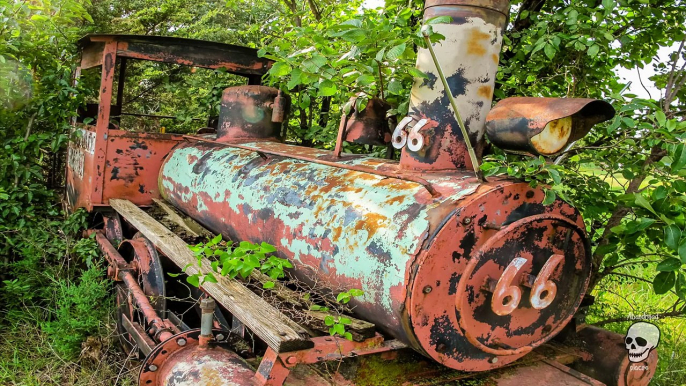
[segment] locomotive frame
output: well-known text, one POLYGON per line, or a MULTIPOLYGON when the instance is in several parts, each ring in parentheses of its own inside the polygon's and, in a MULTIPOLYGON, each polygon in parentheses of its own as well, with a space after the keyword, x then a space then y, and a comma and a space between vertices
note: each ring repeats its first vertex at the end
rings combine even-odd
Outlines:
MULTIPOLYGON (((359 139, 390 140, 378 127, 368 127, 377 119, 358 112, 342 119, 336 149, 333 153, 284 145, 273 140, 279 136, 270 123, 263 133, 247 129, 237 137, 224 137, 204 131, 193 136, 173 134, 132 132, 116 128, 111 117, 120 114, 127 60, 147 60, 214 69, 221 68, 247 78, 248 87, 222 102, 255 104, 269 109, 271 122, 283 121, 286 103, 280 93, 264 103, 251 101, 248 95, 256 90, 261 97, 260 80, 273 62, 257 57, 255 50, 224 44, 185 39, 121 35, 90 35, 81 40, 82 54, 80 69, 102 67, 99 104, 91 107, 73 123, 82 135, 68 147, 66 206, 71 210, 81 207, 98 215, 100 225, 87 232, 94 237, 109 265, 108 276, 116 282, 121 305, 120 327, 145 357, 139 379, 140 385, 183 384, 272 385, 325 385, 333 380, 323 377, 318 365, 338 360, 339 366, 331 378, 338 384, 359 386, 378 383, 416 385, 445 384, 476 375, 456 371, 415 353, 423 348, 394 338, 378 323, 371 334, 351 341, 335 336, 315 336, 254 293, 238 280, 222 277, 215 283, 204 283, 196 297, 200 304, 199 328, 192 328, 181 318, 164 307, 165 267, 170 264, 189 273, 209 273, 209 262, 196 267, 196 258, 182 239, 144 211, 165 197, 158 176, 173 150, 187 146, 207 146, 212 149, 226 148, 257 154, 259 159, 291 160, 401 181, 418 187, 429 199, 448 194, 451 189, 462 189, 466 204, 480 202, 475 207, 489 207, 486 196, 502 200, 507 189, 527 196, 528 201, 542 200, 540 193, 517 187, 509 188, 508 181, 454 185, 444 183, 455 174, 445 171, 430 173, 421 157, 403 155, 416 167, 413 171, 386 163, 366 164, 341 154, 342 142, 359 139), (241 340, 250 334, 262 358, 249 362, 240 356, 231 336, 241 340), (112 105, 115 67, 119 66, 119 87, 112 105), (86 118, 94 118, 93 125, 84 124, 86 118)), ((538 343, 504 352, 515 359, 532 350, 525 359, 502 367, 503 349, 485 347, 498 354, 471 369, 503 368, 486 373, 484 381, 503 386, 527 383, 534 385, 647 385, 656 368, 657 354, 652 352, 641 372, 632 370, 620 335, 583 324, 582 319, 568 315, 555 331, 546 331, 538 343), (560 333, 552 342, 546 335, 560 333)), ((583 112, 592 101, 574 101, 575 107, 553 101, 525 101, 542 107, 542 114, 529 111, 521 115, 514 114, 521 104, 503 104, 490 119, 489 133, 507 130, 511 121, 518 121, 519 149, 530 149, 532 144, 522 139, 535 122, 537 134, 544 130, 540 115, 552 116, 546 121, 583 112)), ((524 284, 534 293, 553 293, 546 275, 550 275, 562 258, 555 254, 541 267, 538 276, 531 273, 524 284)), ((518 272, 517 262, 498 268, 511 276, 497 281, 485 290, 505 298, 509 282, 518 272)), ((509 224, 479 224, 485 229, 518 233, 517 221, 509 224)), ((510 301, 492 305, 493 313, 504 316, 512 312, 510 301)), ((187 213, 163 203, 182 227, 187 213)), ((412 127, 411 136, 430 129, 435 122, 418 122, 412 127)), ((536 219, 547 230, 552 214, 538 213, 536 219)), ((583 222, 554 217, 555 221, 583 228, 583 222)), ((463 216, 460 225, 467 227, 475 217, 463 216)), ((433 345, 440 353, 424 356, 441 359, 440 344, 433 345)), ((419 283, 416 287, 430 294, 429 286, 419 283)), ((486 346, 481 339, 473 338, 474 345, 486 346)), ((573 211, 559 203, 556 210, 573 211)), ((512 239, 506 238, 489 243, 507 243, 512 239)), ((506 205, 488 211, 506 211, 506 205)), ((203 228, 201 234, 213 233, 203 228)))

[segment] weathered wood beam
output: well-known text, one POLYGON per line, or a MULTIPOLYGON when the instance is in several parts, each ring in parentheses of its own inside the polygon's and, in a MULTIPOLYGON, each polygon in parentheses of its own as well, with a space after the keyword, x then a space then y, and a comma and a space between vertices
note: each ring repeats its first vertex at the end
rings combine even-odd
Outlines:
MULTIPOLYGON (((271 348, 277 352, 294 351, 313 347, 313 343, 309 338, 306 330, 284 315, 238 281, 227 277, 216 274, 217 283, 205 282, 201 287, 251 330, 271 348)), ((211 264, 209 260, 203 259, 199 268, 195 256, 184 241, 128 200, 112 199, 108 202, 119 214, 142 233, 163 253, 178 266, 182 268, 190 264, 186 270, 187 274, 192 275, 197 273, 206 274, 211 272, 211 264)))

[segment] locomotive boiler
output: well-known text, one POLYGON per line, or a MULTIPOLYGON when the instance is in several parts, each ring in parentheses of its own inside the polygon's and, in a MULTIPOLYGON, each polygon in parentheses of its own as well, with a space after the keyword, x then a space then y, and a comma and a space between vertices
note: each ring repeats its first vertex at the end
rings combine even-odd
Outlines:
POLYGON ((366 109, 342 116, 335 151, 291 145, 281 141, 289 100, 280 90, 258 84, 272 63, 241 47, 168 38, 98 35, 84 38, 82 67, 102 66, 102 92, 95 124, 82 129, 82 140, 70 146, 66 197, 70 208, 84 207, 101 217, 102 229, 91 230, 110 265, 109 275, 119 283, 120 329, 144 353, 140 384, 224 384, 233 385, 330 384, 355 385, 388 384, 452 384, 468 373, 509 367, 510 372, 492 372, 495 384, 636 385, 649 383, 658 357, 653 352, 638 371, 628 361, 620 335, 580 324, 577 312, 584 301, 591 272, 591 248, 579 210, 560 199, 543 206, 544 189, 507 178, 482 178, 478 166, 488 141, 505 150, 545 156, 557 154, 615 112, 607 102, 587 99, 508 98, 491 107, 497 67, 509 6, 508 0, 427 0, 423 20, 449 15, 431 27, 446 39, 418 52, 417 68, 428 76, 413 83, 409 114, 389 131, 382 102, 373 99, 366 109), (336 290, 362 289, 365 293, 351 301, 355 318, 373 325, 372 335, 350 341, 337 336, 318 336, 289 319, 237 280, 225 278, 203 283, 193 296, 202 300, 195 321, 182 319, 168 307, 165 299, 180 287, 164 271, 208 274, 209 263, 197 266, 196 257, 176 235, 139 208, 157 205, 186 230, 191 222, 210 234, 220 234, 231 240, 269 243, 294 266, 291 274, 301 282, 336 290), (109 127, 111 111, 121 114, 121 100, 111 107, 114 66, 132 59, 188 64, 208 68, 223 68, 248 78, 248 84, 225 89, 216 128, 192 136, 129 132, 109 127), (399 161, 340 152, 345 141, 366 144, 390 144, 401 151, 399 161), (232 333, 246 340, 249 332, 253 357, 263 359, 253 364, 227 339, 232 333), (316 365, 334 360, 344 364, 325 382, 316 365), (372 369, 361 357, 379 357, 385 364, 372 369), (418 362, 431 371, 411 376, 418 362), (391 376, 381 376, 387 366, 399 369, 391 376), (375 382, 360 375, 375 370, 375 382))

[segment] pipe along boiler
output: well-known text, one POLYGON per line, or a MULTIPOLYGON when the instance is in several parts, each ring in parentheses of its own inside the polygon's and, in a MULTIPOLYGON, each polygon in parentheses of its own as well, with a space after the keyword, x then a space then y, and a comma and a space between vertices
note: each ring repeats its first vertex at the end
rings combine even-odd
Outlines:
MULTIPOLYGON (((478 168, 487 140, 504 150, 547 156, 558 154, 586 134, 594 124, 613 118, 614 110, 608 103, 592 99, 508 98, 491 107, 504 25, 508 22, 508 0, 427 0, 423 20, 449 15, 448 21, 431 26, 446 39, 418 52, 416 67, 428 76, 413 83, 409 113, 391 132, 385 119, 385 103, 372 99, 366 109, 343 116, 334 152, 285 144, 281 132, 290 101, 279 90, 257 84, 270 64, 237 59, 232 71, 252 79, 248 85, 225 89, 216 131, 192 136, 130 133, 109 129, 101 108, 95 128, 83 130, 93 143, 70 146, 67 199, 70 208, 85 207, 103 216, 104 228, 91 230, 110 263, 110 276, 124 284, 120 303, 129 305, 120 321, 122 331, 148 350, 140 376, 141 384, 216 384, 323 384, 308 375, 301 380, 291 371, 295 366, 411 348, 437 369, 427 379, 443 371, 481 372, 507 366, 560 335, 571 336, 574 343, 559 343, 576 354, 564 364, 524 366, 513 382, 497 377, 495 383, 647 385, 655 370, 657 355, 652 353, 639 372, 630 368, 620 335, 576 325, 573 319, 585 296, 592 268, 590 243, 579 210, 560 199, 543 206, 544 189, 507 178, 482 178, 478 168), (242 292, 233 279, 203 284, 203 329, 193 329, 167 311, 162 298, 151 303, 150 296, 167 297, 161 253, 181 268, 185 251, 170 244, 175 235, 155 231, 158 224, 131 205, 146 206, 160 198, 210 231, 232 240, 270 243, 278 256, 293 262, 292 274, 301 281, 334 289, 360 288, 365 294, 350 301, 356 317, 376 325, 377 335, 359 343, 328 337, 312 337, 291 356, 285 347, 271 341, 260 323, 280 323, 265 313, 253 320, 245 303, 234 301, 242 292), (266 343, 263 358, 256 371, 219 338, 223 319, 206 310, 214 297, 237 326, 246 328, 266 343), (343 141, 379 145, 390 144, 401 151, 400 161, 340 153, 343 141), (133 169, 128 181, 108 176, 115 167, 119 176, 133 169), (141 233, 114 248, 133 228, 141 233), (143 309, 143 316, 134 316, 133 309, 143 309), (538 379, 529 379, 529 368, 538 379)), ((102 35, 92 42, 105 41, 101 63, 107 64, 107 54, 116 59, 155 42, 102 35)), ((177 62, 178 49, 133 58, 177 62)), ((374 385, 337 374, 340 384, 374 385)), ((185 58, 186 63, 213 68, 198 58, 185 58)), ((427 384, 409 376, 403 384, 427 384)), ((103 65, 103 82, 111 79, 103 65)))

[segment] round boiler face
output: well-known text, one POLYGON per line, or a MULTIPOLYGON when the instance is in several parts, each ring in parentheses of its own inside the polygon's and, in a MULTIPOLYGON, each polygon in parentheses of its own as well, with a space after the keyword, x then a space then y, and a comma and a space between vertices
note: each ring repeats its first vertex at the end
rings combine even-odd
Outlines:
POLYGON ((540 204, 545 194, 523 183, 494 187, 461 204, 457 214, 447 222, 435 237, 429 249, 421 256, 412 285, 409 316, 418 343, 426 354, 449 367, 465 371, 481 371, 499 367, 516 360, 550 339, 569 322, 584 295, 590 274, 590 256, 581 218, 573 208, 560 200, 546 207, 540 204))

